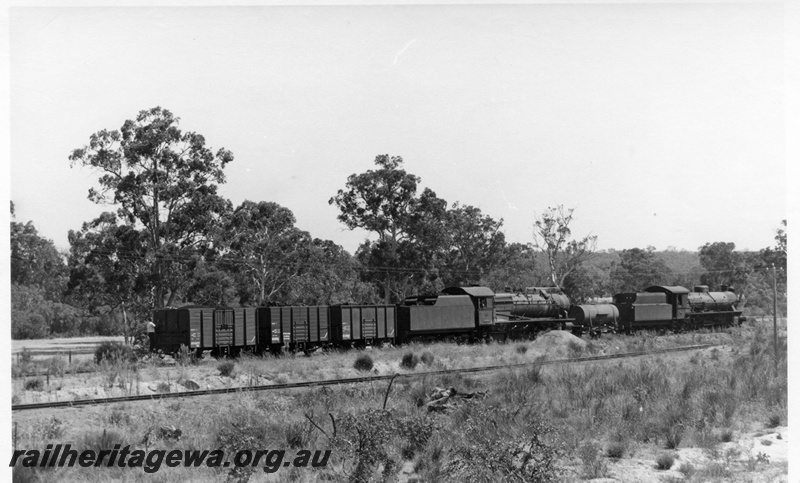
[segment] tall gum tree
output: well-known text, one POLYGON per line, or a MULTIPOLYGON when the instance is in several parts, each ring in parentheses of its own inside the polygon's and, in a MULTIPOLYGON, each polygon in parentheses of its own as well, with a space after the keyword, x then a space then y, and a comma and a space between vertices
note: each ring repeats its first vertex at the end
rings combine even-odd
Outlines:
POLYGON ((570 224, 572 222, 574 209, 565 209, 562 204, 555 207, 550 207, 539 217, 535 220, 533 232, 533 245, 545 255, 550 272, 550 278, 553 285, 559 287, 563 287, 566 277, 574 271, 584 262, 591 258, 596 247, 597 236, 588 235, 580 239, 572 239, 570 224))
POLYGON ((455 203, 448 211, 448 203, 427 187, 417 196, 417 188, 420 178, 402 169, 402 158, 379 155, 374 160, 379 169, 349 176, 345 189, 340 191, 328 202, 341 210, 338 219, 351 229, 360 228, 376 233, 378 240, 367 240, 359 248, 356 255, 362 265, 363 280, 378 284, 386 303, 403 299, 412 292, 435 292, 447 285, 476 283, 504 259, 505 238, 501 230, 503 220, 496 221, 476 207, 455 203))
POLYGON ((447 278, 446 285, 467 285, 477 283, 494 268, 505 261, 505 236, 501 230, 503 223, 503 219, 495 220, 488 215, 484 215, 479 208, 468 205, 462 205, 456 201, 447 213, 446 221, 448 241, 447 254, 447 278))
POLYGON ((72 166, 78 165, 99 171, 99 188, 90 188, 89 199, 95 203, 116 205, 119 219, 145 233, 147 253, 141 262, 149 274, 153 288, 153 306, 160 307, 172 304, 180 290, 191 278, 186 275, 196 257, 211 245, 209 234, 213 227, 230 208, 230 203, 217 194, 218 185, 225 182, 223 168, 234 159, 232 153, 222 148, 215 153, 205 145, 205 137, 194 132, 182 132, 178 127, 179 119, 166 109, 157 107, 139 112, 135 120, 126 120, 120 130, 102 130, 92 134, 88 145, 73 151, 69 158, 72 166))
POLYGON ((299 275, 308 258, 308 254, 312 241, 310 235, 295 226, 295 218, 291 210, 273 202, 253 202, 246 199, 232 214, 226 222, 223 237, 226 254, 222 257, 222 261, 234 275, 238 283, 241 303, 253 303, 264 305, 288 283, 299 275))
POLYGON ((390 302, 393 295, 397 297, 401 297, 407 274, 398 273, 401 268, 399 253, 403 242, 409 241, 409 229, 416 202, 416 191, 420 178, 402 169, 402 156, 377 155, 374 162, 378 169, 350 175, 347 180, 346 187, 329 200, 329 204, 336 206, 340 212, 337 219, 350 229, 360 228, 377 234, 378 241, 362 245, 359 251, 370 250, 370 266, 379 261, 384 271, 380 284, 386 303, 390 302))

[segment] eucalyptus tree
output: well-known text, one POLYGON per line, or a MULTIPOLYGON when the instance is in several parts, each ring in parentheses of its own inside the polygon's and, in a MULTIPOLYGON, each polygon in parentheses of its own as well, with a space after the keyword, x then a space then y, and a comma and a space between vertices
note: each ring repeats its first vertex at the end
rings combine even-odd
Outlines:
POLYGON ((410 289, 411 279, 424 274, 426 269, 431 267, 423 261, 423 255, 413 241, 412 231, 416 230, 418 234, 430 234, 426 227, 432 225, 418 226, 414 222, 423 221, 419 213, 420 208, 427 210, 432 214, 444 211, 442 203, 438 202, 433 191, 426 192, 422 204, 416 195, 420 178, 402 169, 403 159, 399 156, 386 155, 377 155, 373 163, 379 168, 359 174, 352 174, 347 178, 346 187, 329 200, 329 204, 334 205, 340 210, 337 219, 350 229, 364 229, 377 235, 377 240, 366 240, 358 249, 357 256, 370 271, 365 273, 368 280, 377 283, 386 302, 403 298, 410 289))
POLYGON ((129 337, 135 334, 137 326, 147 317, 151 297, 149 274, 141 262, 146 258, 148 249, 144 233, 127 224, 119 224, 116 215, 110 212, 106 212, 90 222, 84 223, 80 231, 70 230, 68 237, 70 245, 68 260, 70 274, 67 292, 69 299, 88 310, 90 314, 97 315, 105 311, 120 311, 123 322, 123 334, 127 343, 129 337))
MULTIPOLYGON (((54 245, 52 241, 41 236, 32 221, 25 223, 10 221, 10 283, 35 288, 41 292, 43 296, 49 300, 60 301, 63 291, 66 287, 67 271, 64 258, 54 245)), ((15 219, 15 211, 13 201, 11 207, 11 218, 15 219)))
POLYGON ((735 251, 735 244, 731 242, 715 242, 706 244, 699 248, 699 256, 700 262, 705 271, 701 276, 701 282, 709 286, 713 289, 719 289, 724 284, 739 286, 744 284, 752 267, 744 253, 735 251))
POLYGON ((362 265, 362 279, 377 285, 386 303, 399 300, 414 292, 435 292, 447 285, 476 283, 494 267, 504 260, 505 237, 501 230, 503 220, 496 221, 476 207, 455 202, 449 210, 448 203, 428 187, 416 195, 420 178, 402 169, 403 158, 380 154, 373 160, 378 169, 349 176, 345 187, 328 201, 339 209, 338 219, 351 229, 361 228, 374 233, 377 239, 364 241, 355 254, 362 265))
POLYGON ((139 262, 153 285, 153 306, 158 307, 170 305, 192 278, 188 275, 199 256, 211 248, 211 232, 230 208, 230 203, 217 194, 218 185, 225 182, 223 168, 234 159, 232 154, 224 148, 214 152, 206 146, 204 137, 194 132, 184 132, 179 129, 179 119, 166 109, 157 107, 139 112, 135 119, 125 121, 119 130, 101 130, 91 135, 88 145, 73 151, 69 158, 72 166, 88 167, 99 173, 99 187, 90 189, 88 198, 94 203, 116 205, 118 218, 129 226, 142 232, 145 253, 139 262))
POLYGON ((612 267, 611 274, 611 280, 614 287, 614 293, 627 292, 638 292, 650 286, 668 283, 673 274, 664 261, 656 255, 654 247, 650 246, 645 249, 636 248, 619 251, 620 263, 612 267))
POLYGON ((241 303, 262 305, 272 301, 273 297, 281 291, 287 283, 299 276, 308 259, 312 240, 308 233, 295 227, 295 218, 291 210, 273 202, 254 202, 246 200, 234 210, 223 226, 221 237, 224 253, 221 260, 236 280, 241 303))
POLYGON ((579 239, 572 239, 571 225, 573 218, 574 209, 565 209, 562 204, 555 207, 550 207, 539 217, 535 220, 533 234, 533 245, 545 255, 550 273, 550 280, 554 286, 563 287, 566 277, 575 271, 585 261, 591 258, 596 247, 597 236, 589 235, 579 239))
POLYGON ((505 242, 505 234, 501 231, 503 220, 494 220, 491 216, 483 214, 480 209, 469 205, 462 205, 456 201, 447 213, 446 218, 447 251, 446 256, 447 277, 445 285, 463 285, 476 284, 494 268, 506 261, 505 242))
POLYGON ((347 252, 344 248, 330 240, 314 239, 310 247, 307 260, 303 265, 300 275, 292 280, 286 287, 284 298, 293 304, 308 305, 315 305, 319 304, 330 305, 345 303, 371 304, 379 301, 372 285, 361 281, 361 271, 363 267, 356 258, 347 252))

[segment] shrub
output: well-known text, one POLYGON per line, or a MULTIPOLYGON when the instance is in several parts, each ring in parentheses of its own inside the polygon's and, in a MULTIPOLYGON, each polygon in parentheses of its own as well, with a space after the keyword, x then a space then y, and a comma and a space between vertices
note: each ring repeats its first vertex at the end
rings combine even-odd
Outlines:
POLYGON ((401 362, 401 367, 412 370, 418 365, 419 361, 419 357, 412 352, 408 352, 403 355, 401 362))
POLYGON ((624 454, 626 448, 623 442, 616 441, 608 444, 606 448, 606 456, 617 459, 622 458, 624 454))
POLYGON ((732 474, 730 470, 724 462, 711 461, 709 464, 697 471, 696 475, 704 481, 709 479, 718 480, 729 480, 732 474))
POLYGON ((308 434, 306 433, 305 426, 302 422, 290 422, 284 429, 286 442, 289 448, 292 449, 303 447, 308 440, 308 434))
POLYGON ((568 353, 568 358, 578 358, 583 354, 584 350, 583 346, 577 342, 573 340, 574 341, 570 341, 567 347, 568 353))
POLYGON ((662 453, 657 457, 656 461, 657 469, 662 470, 669 470, 673 466, 675 458, 671 453, 662 453))
POLYGON ((417 407, 421 407, 425 404, 427 397, 427 392, 424 385, 420 384, 415 384, 406 392, 413 403, 417 407))
POLYGON ((35 434, 46 441, 48 441, 61 438, 64 433, 63 422, 54 416, 49 419, 41 422, 35 426, 35 434))
POLYGON ((358 356, 353 366, 356 370, 363 371, 371 371, 374 365, 372 358, 366 354, 358 356))
POLYGON ((665 438, 665 445, 667 449, 674 449, 678 448, 682 440, 685 429, 685 419, 688 415, 689 410, 687 401, 682 399, 679 403, 664 410, 659 419, 660 430, 665 438))
POLYGON ((591 479, 598 478, 602 478, 606 476, 608 472, 607 464, 603 459, 600 452, 600 446, 594 442, 587 442, 578 447, 578 456, 581 461, 581 465, 584 476, 591 479))
POLYGON ((544 375, 542 373, 542 365, 536 364, 525 370, 521 375, 521 380, 526 384, 531 386, 545 383, 544 375))
POLYGON ((118 409, 113 409, 107 419, 109 424, 116 425, 127 425, 131 423, 131 418, 129 413, 118 409))
POLYGON ((775 428, 781 425, 781 419, 782 419, 780 414, 775 413, 769 416, 768 424, 767 428, 775 428))
POLYGON ((515 349, 518 354, 523 354, 527 353, 528 349, 528 346, 523 344, 519 344, 521 345, 517 345, 515 349))
MULTIPOLYGON (((437 465, 432 458, 426 477, 426 481, 556 481, 559 471, 556 463, 560 455, 559 445, 548 445, 554 430, 533 411, 518 412, 510 410, 503 405, 476 402, 461 408, 452 416, 461 418, 456 435, 448 437, 447 462, 442 469, 445 477, 434 478, 437 465), (520 432, 513 436, 506 430, 510 427, 521 428, 520 432)), ((442 448, 435 440, 432 446, 427 446, 426 435, 432 434, 430 430, 425 431, 425 419, 418 419, 413 425, 409 425, 404 434, 415 435, 417 446, 414 457, 428 460, 427 452, 420 452, 423 446, 441 453, 442 448)), ((411 448, 405 448, 407 455, 411 448)))
POLYGON ((63 357, 55 356, 47 359, 46 364, 46 368, 50 375, 61 377, 63 376, 65 368, 67 364, 63 357))
POLYGON ((169 383, 163 381, 158 383, 156 390, 160 393, 167 393, 171 392, 171 388, 169 383))
POLYGON ((690 463, 686 462, 681 465, 678 470, 683 475, 685 479, 689 479, 695 474, 696 470, 696 468, 690 463))
POLYGON ((230 361, 226 361, 218 364, 217 368, 221 376, 232 377, 233 373, 234 373, 235 363, 230 361))
MULTIPOLYGON (((241 398, 230 403, 224 412, 218 414, 213 421, 216 433, 213 439, 218 447, 224 451, 232 453, 245 449, 250 449, 257 447, 283 446, 283 442, 279 443, 276 436, 283 432, 281 425, 272 421, 267 412, 259 407, 254 399, 248 398, 241 398)), ((235 467, 227 475, 226 481, 246 481, 256 470, 255 466, 235 467)))
POLYGON ((98 432, 93 432, 83 435, 80 442, 81 446, 84 450, 92 450, 96 452, 107 450, 112 450, 116 444, 119 444, 121 448, 125 446, 125 441, 122 435, 114 431, 110 431, 103 429, 102 433, 98 432))
POLYGON ((43 390, 43 386, 44 384, 42 380, 42 379, 37 378, 35 379, 30 379, 26 381, 24 386, 26 390, 40 391, 43 390))
POLYGON ((733 432, 731 429, 727 428, 727 429, 722 430, 719 435, 719 440, 724 443, 731 442, 733 438, 733 432))
POLYGON ((178 364, 182 365, 193 364, 197 362, 197 358, 195 356, 195 352, 189 349, 185 344, 181 344, 180 349, 173 354, 174 358, 178 364))
POLYGON ((112 363, 121 362, 136 362, 136 357, 131 347, 119 342, 113 341, 105 341, 98 346, 95 350, 94 358, 96 363, 101 364, 104 360, 112 363))
POLYGON ((422 354, 421 359, 421 360, 425 365, 429 366, 433 364, 434 360, 434 355, 430 352, 427 351, 422 354))

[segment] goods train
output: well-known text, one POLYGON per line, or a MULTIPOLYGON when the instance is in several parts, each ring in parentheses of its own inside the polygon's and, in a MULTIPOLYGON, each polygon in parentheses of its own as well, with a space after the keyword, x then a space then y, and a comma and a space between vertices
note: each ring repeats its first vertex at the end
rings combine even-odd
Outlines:
POLYGON ((542 330, 570 330, 578 336, 587 333, 594 336, 604 332, 630 332, 643 329, 679 331, 739 324, 746 319, 737 308, 738 298, 731 287, 723 286, 720 292, 710 292, 707 286, 696 286, 692 292, 681 286, 652 286, 642 292, 616 294, 611 304, 571 305, 569 299, 560 289, 532 287, 521 293, 495 293, 487 287, 448 287, 438 294, 411 296, 396 305, 277 306, 236 308, 191 306, 155 310, 153 316, 155 327, 154 351, 173 355, 184 347, 198 355, 210 350, 212 356, 237 354, 242 351, 260 352, 307 351, 321 347, 357 347, 422 340, 480 341, 531 338, 542 330))

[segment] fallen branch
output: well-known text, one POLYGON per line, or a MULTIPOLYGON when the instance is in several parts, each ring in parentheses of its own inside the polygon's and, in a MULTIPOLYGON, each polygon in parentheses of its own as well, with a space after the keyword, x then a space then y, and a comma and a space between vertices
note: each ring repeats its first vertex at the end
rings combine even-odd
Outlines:
POLYGON ((304 414, 305 417, 310 421, 312 425, 318 429, 329 438, 331 438, 330 437, 327 432, 318 425, 316 424, 312 418, 312 417, 307 414, 304 414))
POLYGON ((392 378, 390 380, 384 399, 383 406, 383 410, 385 410, 388 399, 389 394, 393 383, 398 374, 394 374, 392 378))

